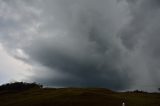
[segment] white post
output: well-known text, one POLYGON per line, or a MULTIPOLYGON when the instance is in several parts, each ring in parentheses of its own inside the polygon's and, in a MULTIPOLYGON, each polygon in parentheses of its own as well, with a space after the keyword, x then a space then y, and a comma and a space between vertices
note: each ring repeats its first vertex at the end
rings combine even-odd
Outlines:
POLYGON ((125 103, 123 101, 122 106, 125 106, 125 103))

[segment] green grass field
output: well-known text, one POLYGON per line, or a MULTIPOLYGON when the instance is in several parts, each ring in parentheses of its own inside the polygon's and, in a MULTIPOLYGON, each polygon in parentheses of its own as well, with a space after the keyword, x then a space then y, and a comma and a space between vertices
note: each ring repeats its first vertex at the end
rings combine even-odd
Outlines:
POLYGON ((136 93, 130 92, 126 93, 114 92, 106 89, 96 88, 61 88, 57 89, 51 88, 45 88, 41 89, 33 89, 22 91, 0 91, 0 106, 122 106, 122 103, 125 102, 126 104, 126 106, 160 106, 160 94, 156 93, 136 93))

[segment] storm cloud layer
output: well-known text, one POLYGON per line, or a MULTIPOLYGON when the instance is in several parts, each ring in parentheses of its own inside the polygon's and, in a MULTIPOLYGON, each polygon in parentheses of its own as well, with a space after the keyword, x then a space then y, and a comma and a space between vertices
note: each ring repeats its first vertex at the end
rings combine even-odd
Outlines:
POLYGON ((160 46, 160 25, 159 21, 160 17, 160 4, 159 0, 14 0, 1 0, 0 7, 0 42, 9 54, 15 58, 24 62, 27 64, 32 66, 32 70, 33 76, 27 77, 32 81, 40 82, 51 86, 66 87, 105 87, 118 90, 131 89, 147 89, 159 87, 160 77, 160 46))

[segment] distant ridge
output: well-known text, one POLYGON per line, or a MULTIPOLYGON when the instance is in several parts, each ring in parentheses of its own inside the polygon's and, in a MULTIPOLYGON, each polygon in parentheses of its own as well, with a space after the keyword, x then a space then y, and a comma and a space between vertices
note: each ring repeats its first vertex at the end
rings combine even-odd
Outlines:
POLYGON ((160 106, 160 94, 158 93, 148 93, 141 91, 135 90, 137 91, 127 92, 117 92, 103 88, 75 88, 69 87, 71 88, 43 88, 43 86, 39 84, 35 83, 16 82, 14 83, 10 83, 1 85, 0 88, 0 106, 122 106, 123 102, 127 106, 160 106))

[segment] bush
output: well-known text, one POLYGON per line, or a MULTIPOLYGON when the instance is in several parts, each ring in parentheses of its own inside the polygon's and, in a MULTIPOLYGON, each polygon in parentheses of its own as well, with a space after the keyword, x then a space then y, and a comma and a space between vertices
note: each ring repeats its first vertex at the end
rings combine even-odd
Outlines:
POLYGON ((0 90, 25 90, 33 88, 39 88, 39 89, 43 87, 42 85, 36 83, 32 83, 20 82, 13 82, 15 83, 10 83, 4 84, 0 86, 0 90))
POLYGON ((136 93, 147 93, 147 92, 140 90, 136 90, 132 92, 136 93))

